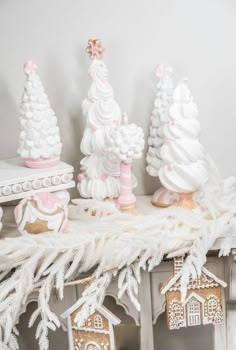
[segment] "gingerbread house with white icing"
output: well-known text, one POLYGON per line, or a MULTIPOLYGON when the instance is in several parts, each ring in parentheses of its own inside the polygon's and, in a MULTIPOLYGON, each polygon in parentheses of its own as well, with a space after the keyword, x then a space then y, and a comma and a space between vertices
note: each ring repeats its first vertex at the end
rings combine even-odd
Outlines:
POLYGON ((180 289, 181 285, 180 280, 180 272, 183 266, 184 261, 184 257, 176 257, 174 260, 174 274, 162 288, 160 293, 165 294, 166 300, 166 310, 168 329, 178 329, 182 327, 211 324, 217 325, 223 321, 223 288, 227 286, 227 284, 205 268, 202 268, 202 274, 195 279, 191 277, 187 287, 187 294, 184 302, 181 301, 181 293, 180 289))
POLYGON ((98 306, 93 314, 90 315, 83 325, 84 326, 79 327, 77 323, 77 316, 81 309, 83 305, 80 300, 69 309, 60 316, 63 318, 67 318, 68 329, 69 347, 70 350, 115 350, 115 344, 113 326, 119 325, 120 320, 104 306, 98 306))

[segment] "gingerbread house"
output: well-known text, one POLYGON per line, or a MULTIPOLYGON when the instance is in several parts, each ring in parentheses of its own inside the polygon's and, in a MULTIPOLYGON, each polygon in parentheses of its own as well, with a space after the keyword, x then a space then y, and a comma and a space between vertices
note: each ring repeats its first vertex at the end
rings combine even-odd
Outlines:
POLYGON ((72 350, 115 350, 115 346, 113 326, 120 324, 120 319, 113 314, 104 306, 98 306, 93 314, 91 314, 82 327, 78 327, 77 320, 77 316, 81 309, 83 304, 80 300, 69 309, 60 316, 63 318, 67 318, 68 327, 69 349, 72 350))
POLYGON ((212 273, 203 267, 201 276, 198 276, 196 279, 190 278, 187 288, 187 293, 185 301, 182 303, 181 299, 180 282, 180 272, 183 266, 184 261, 184 257, 176 257, 174 260, 174 274, 162 288, 160 293, 165 294, 166 300, 166 306, 167 322, 169 329, 178 329, 182 327, 211 324, 220 324, 223 320, 223 288, 227 286, 225 282, 218 278, 212 273))

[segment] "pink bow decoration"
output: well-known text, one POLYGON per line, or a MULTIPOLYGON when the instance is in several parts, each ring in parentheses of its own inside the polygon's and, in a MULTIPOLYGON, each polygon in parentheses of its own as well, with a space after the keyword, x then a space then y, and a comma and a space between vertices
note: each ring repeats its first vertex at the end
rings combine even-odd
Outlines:
POLYGON ((37 65, 31 61, 29 61, 25 63, 24 66, 24 71, 27 76, 31 76, 33 73, 34 75, 37 69, 37 65))
POLYGON ((100 39, 89 39, 88 41, 88 45, 86 49, 86 50, 89 55, 90 59, 94 60, 95 58, 100 59, 102 60, 105 49, 100 39))
POLYGON ((157 77, 162 80, 165 79, 167 79, 171 77, 173 72, 173 67, 168 64, 161 64, 157 66, 156 71, 156 73, 155 71, 157 77))

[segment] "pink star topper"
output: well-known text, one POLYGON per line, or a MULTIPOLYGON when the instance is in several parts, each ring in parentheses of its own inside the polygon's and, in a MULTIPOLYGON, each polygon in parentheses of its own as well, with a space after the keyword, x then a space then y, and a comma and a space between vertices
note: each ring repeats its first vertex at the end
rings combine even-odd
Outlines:
POLYGON ((25 63, 24 66, 24 71, 27 76, 30 76, 35 73, 37 69, 37 65, 31 61, 29 61, 25 63))
POLYGON ((88 45, 86 49, 86 50, 89 55, 90 59, 94 60, 95 59, 102 59, 105 49, 100 39, 89 39, 88 41, 88 45))
POLYGON ((161 64, 157 66, 156 71, 156 73, 155 71, 157 77, 161 80, 170 78, 172 76, 173 70, 172 66, 171 66, 168 64, 161 64))

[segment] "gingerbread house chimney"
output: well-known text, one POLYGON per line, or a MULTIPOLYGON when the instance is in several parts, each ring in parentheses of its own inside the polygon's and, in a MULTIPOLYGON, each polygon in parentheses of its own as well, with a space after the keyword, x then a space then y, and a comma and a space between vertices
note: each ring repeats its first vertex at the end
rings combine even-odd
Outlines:
POLYGON ((175 275, 182 269, 184 261, 184 257, 182 256, 177 256, 179 257, 175 257, 174 260, 174 275, 175 275))

